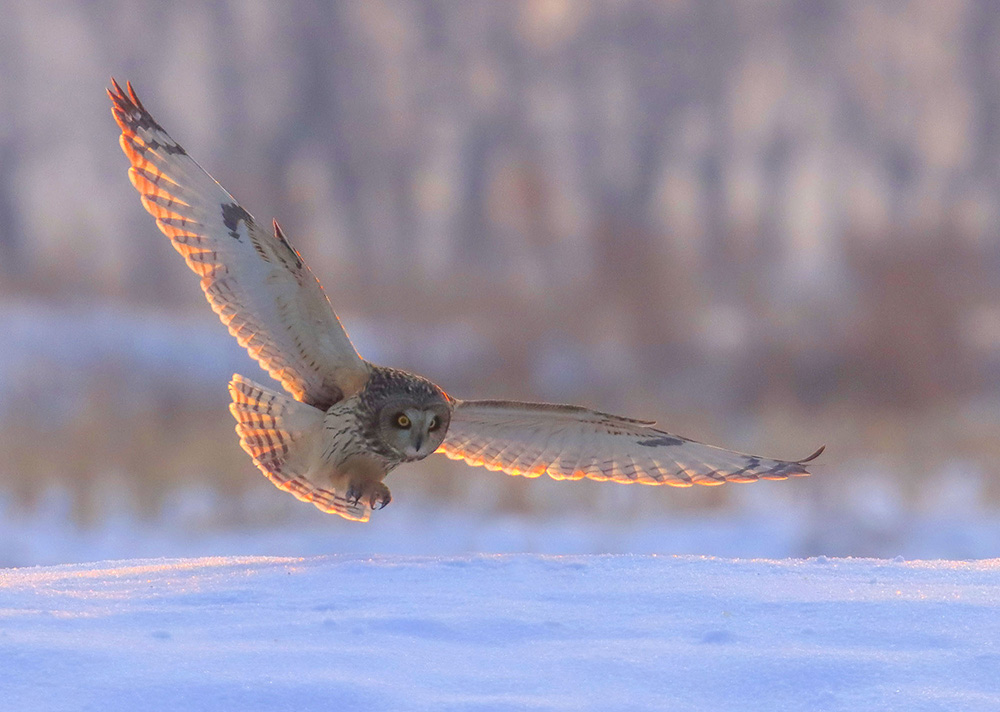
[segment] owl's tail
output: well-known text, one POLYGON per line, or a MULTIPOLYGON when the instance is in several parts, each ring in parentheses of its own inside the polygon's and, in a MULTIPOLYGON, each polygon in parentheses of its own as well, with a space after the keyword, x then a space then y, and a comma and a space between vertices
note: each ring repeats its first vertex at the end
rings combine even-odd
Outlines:
POLYGON ((367 521, 371 508, 356 502, 350 502, 328 482, 325 489, 314 481, 323 479, 322 457, 324 412, 310 405, 294 400, 291 396, 273 391, 235 374, 229 385, 231 399, 230 410, 237 422, 236 429, 242 447, 253 459, 258 468, 279 488, 306 502, 310 502, 323 511, 358 521, 367 521))

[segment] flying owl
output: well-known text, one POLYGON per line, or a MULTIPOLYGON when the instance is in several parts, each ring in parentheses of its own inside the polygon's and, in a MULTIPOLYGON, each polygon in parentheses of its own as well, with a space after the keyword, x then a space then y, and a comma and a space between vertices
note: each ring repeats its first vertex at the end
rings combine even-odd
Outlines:
POLYGON ((131 163, 129 176, 144 206, 196 274, 211 306, 235 338, 287 392, 287 396, 235 374, 229 385, 232 412, 242 447, 275 486, 322 510, 361 522, 392 500, 383 478, 399 464, 420 460, 434 453, 513 475, 573 480, 582 479, 685 487, 809 475, 804 466, 824 450, 798 461, 774 460, 705 445, 655 428, 653 423, 573 406, 496 400, 465 401, 453 397, 424 377, 367 362, 358 355, 316 278, 274 220, 270 231, 260 224, 162 129, 140 102, 130 84, 124 90, 112 79, 113 116, 121 129, 120 145, 131 163))

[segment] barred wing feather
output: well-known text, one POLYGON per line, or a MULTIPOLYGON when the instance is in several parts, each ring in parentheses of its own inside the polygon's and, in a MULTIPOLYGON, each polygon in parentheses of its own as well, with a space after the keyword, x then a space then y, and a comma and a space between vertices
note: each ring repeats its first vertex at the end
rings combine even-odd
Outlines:
POLYGON ((193 271, 201 277, 201 286, 211 306, 238 341, 296 399, 324 409, 360 389, 368 378, 368 365, 357 354, 316 278, 274 222, 273 233, 255 222, 251 215, 180 147, 147 112, 128 83, 125 91, 112 79, 113 88, 108 92, 113 104, 113 114, 122 132, 120 144, 132 165, 128 173, 144 205, 193 271))
POLYGON ((810 474, 803 465, 819 456, 823 448, 801 461, 784 461, 744 454, 699 443, 652 427, 653 423, 626 418, 572 406, 502 401, 457 401, 445 441, 438 451, 453 459, 460 459, 472 465, 529 477, 547 474, 556 479, 579 479, 687 487, 694 484, 717 485, 727 482, 751 482, 760 479, 778 480, 810 474))

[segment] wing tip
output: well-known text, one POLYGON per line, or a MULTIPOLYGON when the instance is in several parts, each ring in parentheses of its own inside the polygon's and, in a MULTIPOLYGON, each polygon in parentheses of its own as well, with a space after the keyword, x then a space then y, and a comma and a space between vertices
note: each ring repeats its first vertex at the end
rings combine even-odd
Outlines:
POLYGON ((130 94, 135 95, 128 81, 126 84, 129 88, 128 93, 124 90, 113 76, 110 78, 111 88, 106 89, 107 93, 113 104, 113 110, 117 110, 123 114, 128 115, 133 109, 138 108, 130 97, 130 94))
POLYGON ((126 79, 125 90, 112 74, 110 81, 112 88, 107 90, 112 99, 117 101, 119 100, 126 101, 132 104, 137 108, 141 110, 145 110, 135 91, 133 86, 129 80, 126 79))
MULTIPOLYGON (((141 102, 131 82, 127 80, 124 89, 113 76, 110 78, 111 88, 105 89, 112 103, 112 114, 116 122, 122 130, 123 136, 128 136, 134 140, 139 129, 144 129, 162 133, 163 136, 150 142, 152 148, 162 147, 168 154, 187 153, 170 138, 141 102)), ((140 138, 141 145, 137 148, 142 149, 147 142, 140 138)))
POLYGON ((818 458, 825 450, 826 447, 825 444, 820 446, 817 450, 807 457, 806 458, 795 461, 794 462, 801 465, 812 462, 818 458))

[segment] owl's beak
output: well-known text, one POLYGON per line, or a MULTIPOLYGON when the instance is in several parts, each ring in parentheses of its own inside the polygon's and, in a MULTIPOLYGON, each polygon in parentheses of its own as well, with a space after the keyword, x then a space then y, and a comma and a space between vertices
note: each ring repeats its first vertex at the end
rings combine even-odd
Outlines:
POLYGON ((411 438, 410 445, 405 450, 405 455, 409 458, 418 458, 423 441, 423 433, 414 430, 411 434, 411 438))

